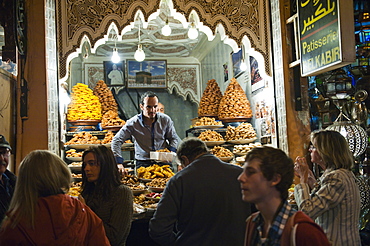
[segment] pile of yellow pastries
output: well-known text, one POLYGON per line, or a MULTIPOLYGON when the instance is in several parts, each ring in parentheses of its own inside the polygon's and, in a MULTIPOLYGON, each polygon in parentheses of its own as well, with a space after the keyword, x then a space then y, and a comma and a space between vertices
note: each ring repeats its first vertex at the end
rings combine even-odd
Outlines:
POLYGON ((148 179, 161 178, 168 178, 173 176, 174 174, 172 170, 170 169, 169 165, 166 165, 160 166, 156 164, 155 164, 148 167, 139 167, 137 170, 137 174, 138 178, 148 179))
POLYGON ((81 83, 77 83, 72 89, 72 97, 71 102, 68 107, 68 111, 67 118, 69 121, 84 120, 101 120, 102 116, 101 111, 101 104, 98 97, 94 95, 92 90, 86 85, 81 83))

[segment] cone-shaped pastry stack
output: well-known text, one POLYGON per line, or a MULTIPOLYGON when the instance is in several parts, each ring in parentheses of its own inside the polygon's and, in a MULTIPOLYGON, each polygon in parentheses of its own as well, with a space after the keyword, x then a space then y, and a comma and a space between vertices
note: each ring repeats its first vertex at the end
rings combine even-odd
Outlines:
POLYGON ((244 91, 234 77, 232 78, 230 83, 225 92, 221 100, 219 105, 218 116, 219 119, 238 118, 252 118, 252 112, 249 101, 244 91))
POLYGON ((102 128, 104 128, 108 126, 123 126, 125 123, 125 121, 120 118, 119 119, 118 113, 112 110, 108 110, 102 117, 101 124, 102 128))
POLYGON ((92 90, 86 85, 81 83, 77 83, 72 89, 72 96, 71 102, 68 106, 67 118, 69 121, 84 120, 101 120, 102 116, 101 111, 101 105, 98 97, 94 95, 92 90))
POLYGON ((202 96, 198 110, 198 116, 217 116, 218 114, 218 110, 220 101, 222 97, 222 93, 217 83, 214 79, 212 79, 207 82, 207 86, 202 96))
POLYGON ((101 104, 102 110, 102 115, 104 115, 107 111, 112 110, 112 111, 117 113, 118 109, 117 108, 117 104, 114 98, 112 93, 106 84, 103 80, 99 80, 96 85, 93 92, 95 96, 99 97, 99 100, 101 104))

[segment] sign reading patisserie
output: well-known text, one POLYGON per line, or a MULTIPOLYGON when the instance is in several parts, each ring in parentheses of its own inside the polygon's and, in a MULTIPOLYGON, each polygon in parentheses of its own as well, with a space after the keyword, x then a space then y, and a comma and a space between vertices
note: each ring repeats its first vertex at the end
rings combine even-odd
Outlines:
POLYGON ((315 75, 338 68, 351 63, 355 62, 355 46, 354 25, 353 4, 353 0, 298 0, 298 14, 301 64, 301 72, 302 76, 310 76, 315 75))

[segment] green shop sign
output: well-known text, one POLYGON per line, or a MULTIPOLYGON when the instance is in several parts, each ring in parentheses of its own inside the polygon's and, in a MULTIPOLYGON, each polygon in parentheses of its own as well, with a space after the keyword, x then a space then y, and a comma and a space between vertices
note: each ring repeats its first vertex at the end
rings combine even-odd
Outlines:
POLYGON ((310 76, 315 75, 341 67, 354 62, 355 60, 355 42, 354 25, 353 0, 298 0, 298 17, 299 27, 300 49, 301 71, 302 76, 310 76))

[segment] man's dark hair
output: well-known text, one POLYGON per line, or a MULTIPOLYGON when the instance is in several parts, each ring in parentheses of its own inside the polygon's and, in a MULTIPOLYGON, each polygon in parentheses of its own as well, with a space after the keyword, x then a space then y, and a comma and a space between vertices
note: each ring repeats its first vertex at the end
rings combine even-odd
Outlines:
POLYGON ((143 106, 144 104, 144 99, 147 97, 157 97, 159 101, 159 98, 158 97, 154 92, 150 91, 145 92, 141 97, 140 102, 143 106))
POLYGON ((195 157, 197 157, 199 154, 208 153, 209 151, 206 145, 203 141, 198 138, 194 137, 187 137, 182 141, 178 147, 177 152, 177 157, 181 160, 181 156, 185 156, 191 161, 193 161, 195 157))
POLYGON ((248 152, 245 158, 245 162, 248 162, 257 159, 261 161, 260 168, 262 172, 264 177, 268 180, 272 180, 275 174, 279 174, 281 177, 281 181, 276 185, 276 189, 281 193, 281 198, 285 201, 288 197, 288 190, 292 184, 294 176, 294 164, 292 159, 283 151, 279 149, 271 147, 264 146, 255 148, 248 152))

